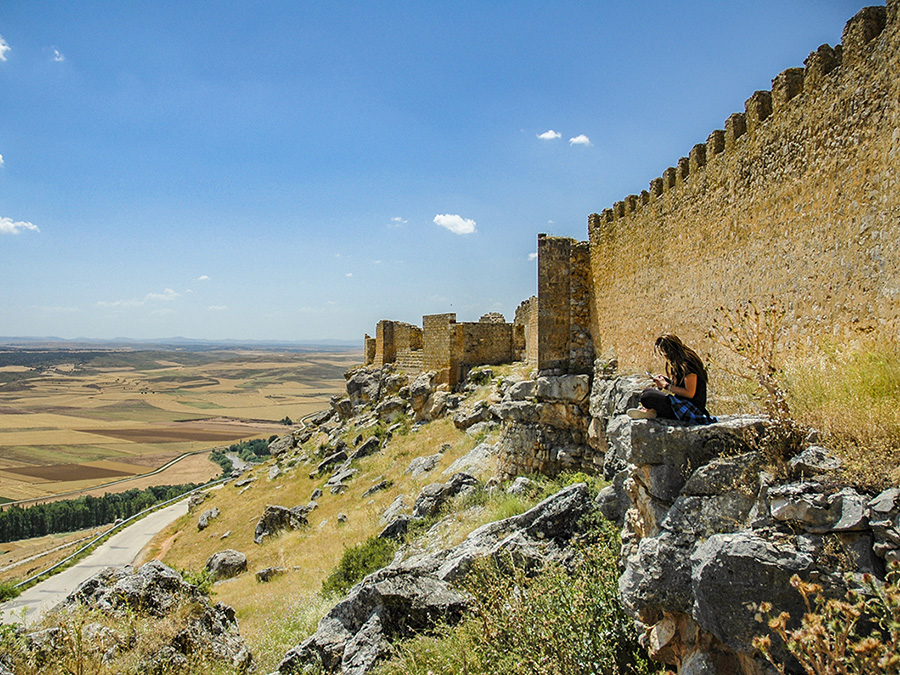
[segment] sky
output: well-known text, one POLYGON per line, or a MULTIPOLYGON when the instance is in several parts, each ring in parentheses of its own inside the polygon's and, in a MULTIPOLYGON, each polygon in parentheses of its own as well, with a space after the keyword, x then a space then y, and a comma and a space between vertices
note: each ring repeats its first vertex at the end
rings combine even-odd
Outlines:
POLYGON ((498 310, 510 321, 519 302, 536 292, 537 233, 587 239, 587 217, 642 189, 699 143, 785 68, 796 67, 821 43, 838 44, 845 22, 871 0, 605 1, 314 2, 299 0, 240 1, 0 0, 0 336, 281 340, 359 340, 383 317, 420 324, 423 314, 456 312, 461 322, 498 310))

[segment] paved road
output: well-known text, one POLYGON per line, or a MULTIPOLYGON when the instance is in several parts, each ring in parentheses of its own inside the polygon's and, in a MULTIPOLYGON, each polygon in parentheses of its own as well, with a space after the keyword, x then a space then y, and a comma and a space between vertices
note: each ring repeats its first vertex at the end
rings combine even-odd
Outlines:
POLYGON ((79 563, 39 583, 22 593, 19 597, 0 605, 0 623, 23 622, 28 625, 38 620, 42 614, 55 606, 84 581, 103 568, 110 566, 123 567, 132 563, 141 551, 157 533, 179 517, 187 513, 187 498, 151 514, 118 532, 79 563))

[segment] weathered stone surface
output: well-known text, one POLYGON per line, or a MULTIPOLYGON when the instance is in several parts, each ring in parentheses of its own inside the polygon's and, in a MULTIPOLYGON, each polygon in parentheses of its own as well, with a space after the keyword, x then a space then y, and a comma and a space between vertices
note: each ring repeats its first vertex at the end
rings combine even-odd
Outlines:
POLYGON ((590 391, 590 377, 586 375, 559 375, 561 376, 540 377, 536 380, 534 394, 539 400, 550 401, 557 401, 580 402, 586 399, 590 391))
POLYGON ((267 567, 256 572, 255 576, 257 581, 261 583, 265 583, 270 581, 276 577, 284 574, 287 571, 281 567, 276 566, 272 567, 267 567))
POLYGON ((790 460, 790 466, 794 469, 802 476, 813 476, 825 473, 836 471, 841 468, 842 462, 831 454, 827 449, 820 446, 813 445, 808 447, 801 453, 790 460))
POLYGON ((348 456, 345 450, 341 450, 328 456, 321 462, 317 466, 315 471, 311 473, 311 478, 325 471, 332 466, 345 462, 348 458, 348 456))
POLYGON ((410 474, 413 479, 418 478, 431 471, 436 467, 443 457, 441 453, 414 458, 410 463, 404 473, 410 474))
POLYGON ((362 493, 361 498, 366 498, 376 493, 387 489, 393 485, 392 481, 388 480, 383 480, 373 485, 367 489, 362 493))
POLYGON ((407 515, 399 515, 384 527, 377 537, 387 539, 392 539, 402 541, 406 536, 409 524, 413 519, 407 515))
POLYGON ((192 494, 189 499, 188 504, 188 511, 192 512, 200 505, 209 497, 209 493, 205 491, 197 491, 192 494))
POLYGON ((525 495, 529 494, 532 488, 533 482, 525 476, 519 476, 506 489, 506 494, 519 495, 525 495))
POLYGON ((345 421, 351 418, 354 412, 354 402, 348 397, 344 397, 332 396, 330 403, 332 408, 340 419, 340 420, 345 421))
POLYGON ((646 377, 631 376, 614 378, 595 377, 590 397, 590 415, 601 420, 605 423, 619 415, 624 415, 629 408, 636 407, 639 403, 640 393, 650 384, 646 377))
MULTIPOLYGON (((252 657, 239 633, 233 609, 220 603, 213 605, 193 585, 186 583, 177 572, 157 561, 151 561, 137 570, 106 568, 86 581, 59 606, 62 612, 76 610, 82 606, 125 619, 128 615, 139 614, 158 618, 169 617, 177 606, 187 604, 193 609, 190 613, 179 614, 184 623, 171 644, 165 644, 151 660, 157 664, 163 661, 186 664, 185 654, 204 653, 242 672, 249 670, 252 665, 252 657)), ((93 634, 100 642, 116 636, 112 633, 100 633, 95 629, 93 634)), ((128 649, 128 642, 123 640, 117 643, 119 648, 128 649)), ((150 672, 151 664, 141 672, 150 672)))
POLYGON ((373 454, 377 452, 381 449, 381 443, 377 436, 372 436, 356 449, 348 458, 352 460, 356 460, 373 454))
POLYGON ((301 672, 304 666, 321 666, 328 672, 340 672, 344 675, 361 675, 368 672, 382 656, 386 655, 390 639, 408 636, 429 628, 439 621, 457 622, 470 601, 467 597, 438 579, 423 576, 415 572, 394 568, 386 568, 371 575, 358 585, 321 620, 315 634, 287 653, 278 668, 280 674, 301 672))
POLYGON ((432 380, 434 376, 434 372, 423 372, 417 376, 410 386, 409 391, 410 403, 415 415, 416 420, 420 420, 427 419, 432 405, 432 394, 434 390, 432 380))
POLYGON ((510 385, 505 393, 509 400, 516 401, 523 401, 534 397, 536 388, 536 382, 533 380, 523 380, 510 385))
POLYGON ((211 520, 216 518, 221 514, 217 506, 212 509, 210 509, 203 512, 198 519, 197 528, 201 531, 205 529, 209 526, 211 520))
POLYGON ((462 410, 454 415, 453 420, 456 427, 460 429, 465 429, 477 423, 491 419, 491 413, 489 404, 485 401, 481 401, 468 408, 462 410))
POLYGON ((692 567, 690 558, 694 541, 689 537, 665 532, 656 537, 648 537, 641 539, 635 554, 629 558, 625 572, 619 580, 620 597, 630 612, 636 613, 648 610, 663 610, 690 613, 693 603, 691 580, 692 567))
POLYGON ((312 416, 309 420, 310 424, 314 426, 320 426, 326 423, 334 416, 335 412, 333 409, 327 409, 319 412, 312 416))
POLYGON ((256 526, 254 540, 255 544, 261 544, 264 538, 272 536, 285 529, 297 530, 308 524, 303 507, 288 508, 283 506, 273 505, 267 505, 256 526))
POLYGON ((436 553, 416 557, 391 565, 368 576, 322 619, 315 634, 287 653, 278 670, 282 674, 301 672, 305 666, 323 667, 326 672, 352 673, 358 675, 368 672, 387 651, 391 641, 431 628, 437 621, 457 622, 468 605, 470 598, 449 586, 449 582, 460 579, 477 559, 490 556, 503 565, 507 554, 533 569, 558 554, 575 531, 579 518, 593 508, 588 491, 582 483, 567 488, 521 515, 483 526, 472 532, 463 544, 436 553))
POLYGON ((334 473, 325 484, 325 488, 331 489, 337 486, 342 486, 360 472, 359 470, 354 468, 342 468, 334 473))
POLYGON ((425 486, 416 500, 413 509, 413 517, 420 518, 435 515, 446 501, 459 494, 473 490, 478 486, 477 478, 465 473, 456 473, 445 483, 435 483, 425 486))
POLYGON ((497 450, 497 446, 484 443, 480 443, 468 453, 455 461, 452 464, 442 471, 442 475, 450 475, 462 472, 474 475, 486 473, 491 471, 493 466, 496 462, 497 450))
POLYGON ((400 515, 409 508, 403 495, 399 495, 385 510, 381 515, 378 522, 382 525, 386 525, 400 515))
POLYGON ((402 398, 395 396, 382 401, 375 407, 375 412, 379 419, 385 422, 390 423, 397 421, 401 417, 405 416, 407 408, 407 403, 402 398))
POLYGON ((269 443, 268 448, 270 455, 275 456, 281 455, 291 450, 296 447, 296 439, 291 432, 280 437, 269 443))
POLYGON ((215 553, 207 559, 205 567, 214 579, 224 579, 234 577, 246 571, 247 567, 247 557, 242 553, 233 549, 227 549, 215 553))
POLYGON ((267 476, 270 481, 275 479, 282 475, 282 471, 280 467, 276 464, 269 468, 267 476))
POLYGON ((376 368, 357 369, 348 380, 346 387, 346 391, 354 406, 365 405, 377 399, 379 394, 380 386, 380 369, 376 368))
POLYGON ((760 625, 756 620, 756 605, 763 600, 771 602, 776 612, 787 611, 795 618, 801 617, 806 610, 801 597, 790 585, 790 579, 795 573, 805 577, 814 567, 815 550, 804 550, 805 546, 795 537, 769 538, 759 531, 714 535, 698 546, 692 557, 693 572, 692 579, 694 599, 692 614, 699 626, 735 650, 747 654, 753 653, 752 640, 760 631, 760 625))

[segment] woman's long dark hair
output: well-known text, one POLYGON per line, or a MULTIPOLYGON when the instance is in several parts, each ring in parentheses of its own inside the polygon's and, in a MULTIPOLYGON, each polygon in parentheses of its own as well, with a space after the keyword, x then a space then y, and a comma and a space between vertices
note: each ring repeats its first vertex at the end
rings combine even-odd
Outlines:
POLYGON ((687 374, 696 373, 703 382, 708 382, 708 375, 705 367, 700 357, 695 351, 688 347, 675 334, 664 334, 655 340, 654 351, 666 360, 666 373, 673 384, 680 385, 687 374))

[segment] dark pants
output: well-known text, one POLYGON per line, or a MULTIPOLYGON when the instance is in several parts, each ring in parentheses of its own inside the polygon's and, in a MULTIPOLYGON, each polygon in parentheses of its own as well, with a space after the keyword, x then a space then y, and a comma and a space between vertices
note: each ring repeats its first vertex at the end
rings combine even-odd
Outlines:
POLYGON ((648 409, 655 410, 658 417, 673 419, 677 419, 671 406, 670 397, 658 389, 654 388, 648 388, 641 393, 640 402, 643 407, 648 409))

